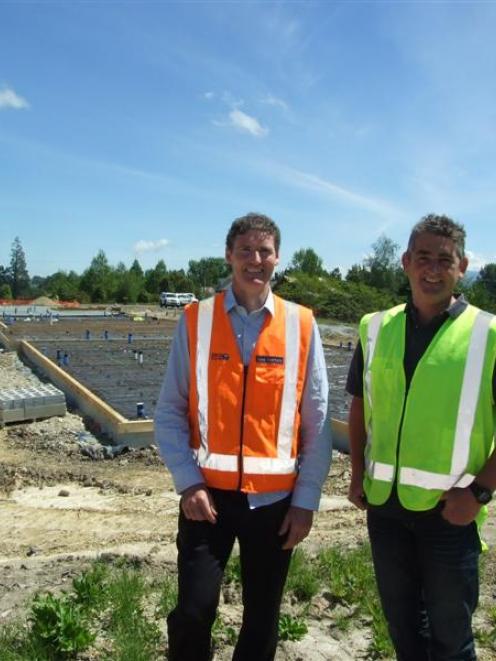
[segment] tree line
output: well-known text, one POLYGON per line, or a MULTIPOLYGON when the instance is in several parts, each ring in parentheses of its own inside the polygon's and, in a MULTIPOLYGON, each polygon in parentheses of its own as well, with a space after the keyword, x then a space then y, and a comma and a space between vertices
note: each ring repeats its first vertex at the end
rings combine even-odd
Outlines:
MULTIPOLYGON (((36 298, 44 295, 55 299, 85 303, 157 303, 161 291, 175 291, 192 292, 200 299, 226 279, 230 271, 223 258, 209 257, 189 261, 187 269, 167 269, 165 262, 160 259, 154 268, 143 270, 136 258, 129 268, 121 262, 114 266, 109 263, 104 251, 100 250, 82 274, 60 270, 46 277, 29 276, 26 258, 20 239, 16 237, 12 245, 10 265, 0 267, 0 299, 36 298)), ((287 268, 275 275, 274 290, 286 298, 311 307, 318 316, 354 323, 366 312, 386 308, 406 300, 409 292, 408 282, 401 267, 399 245, 383 234, 371 247, 373 251, 360 263, 356 263, 343 275, 338 267, 326 271, 322 259, 313 248, 302 248, 295 252, 287 268)), ((460 284, 460 289, 471 303, 496 314, 496 262, 485 265, 473 279, 466 278, 460 284)))
POLYGON ((129 268, 121 261, 115 266, 110 264, 104 251, 100 250, 92 260, 88 268, 81 274, 71 271, 60 270, 46 277, 35 276, 31 278, 28 272, 25 254, 20 241, 17 236, 12 244, 10 265, 6 267, 0 266, 0 299, 29 299, 45 296, 55 299, 67 301, 78 301, 82 303, 108 303, 113 302, 126 304, 139 303, 157 303, 160 291, 183 292, 192 292, 199 296, 209 287, 215 287, 219 280, 228 276, 229 270, 224 258, 208 257, 197 260, 190 260, 187 270, 182 269, 172 270, 167 268, 164 260, 159 260, 154 268, 144 270, 136 258, 129 268))

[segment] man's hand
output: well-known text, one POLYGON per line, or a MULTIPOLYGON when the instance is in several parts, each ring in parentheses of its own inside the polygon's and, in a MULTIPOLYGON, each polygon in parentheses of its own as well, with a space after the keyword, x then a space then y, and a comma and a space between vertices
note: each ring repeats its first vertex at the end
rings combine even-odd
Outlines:
POLYGON ((355 477, 352 473, 348 494, 348 500, 359 509, 364 510, 367 508, 367 504, 365 495, 363 487, 363 475, 361 474, 355 477))
POLYGON ((217 512, 212 497, 204 483, 191 486, 183 492, 181 497, 180 506, 186 518, 195 521, 207 521, 215 525, 217 518, 217 512))
POLYGON ((476 517, 481 507, 470 490, 467 488, 457 488, 455 487, 443 493, 441 497, 445 504, 441 512, 443 518, 452 524, 461 526, 470 524, 476 517))
POLYGON ((313 511, 294 506, 290 506, 286 514, 282 524, 279 530, 279 535, 286 535, 286 540, 282 547, 285 550, 291 549, 303 540, 309 534, 313 521, 313 511))

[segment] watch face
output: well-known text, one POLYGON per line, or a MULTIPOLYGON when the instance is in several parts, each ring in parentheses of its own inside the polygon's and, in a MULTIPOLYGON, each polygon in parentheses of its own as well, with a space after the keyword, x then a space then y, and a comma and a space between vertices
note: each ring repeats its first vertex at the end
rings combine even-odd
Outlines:
POLYGON ((484 487, 481 486, 474 482, 472 482, 469 486, 474 496, 479 503, 484 504, 489 503, 492 499, 492 492, 484 487))

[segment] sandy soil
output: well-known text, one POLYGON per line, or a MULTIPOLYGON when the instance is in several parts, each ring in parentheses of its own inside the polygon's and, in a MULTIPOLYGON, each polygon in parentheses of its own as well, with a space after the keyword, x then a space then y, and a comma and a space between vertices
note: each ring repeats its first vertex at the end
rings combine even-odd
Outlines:
MULTIPOLYGON (((125 554, 142 558, 157 573, 175 571, 175 536, 178 501, 169 474, 163 466, 155 448, 130 451, 111 460, 90 458, 82 453, 82 448, 97 441, 85 427, 81 418, 76 413, 69 413, 64 418, 10 425, 0 431, 0 625, 23 613, 27 601, 37 590, 62 590, 94 558, 103 554, 119 556, 125 554)), ((349 463, 346 457, 337 454, 325 486, 321 512, 317 515, 315 526, 304 547, 310 549, 332 544, 353 545, 365 538, 364 515, 350 506, 345 497, 349 473, 349 463)), ((300 643, 282 643, 278 651, 277 661, 351 659, 367 658, 365 652, 369 638, 368 629, 358 627, 345 634, 333 629, 327 606, 323 604, 321 610, 316 607, 309 621, 309 632, 300 643)), ((0 356, 0 381, 20 385, 36 378, 11 354, 0 356)), ((225 621, 239 626, 240 605, 223 603, 221 607, 225 621)), ((482 586, 482 605, 494 605, 495 581, 482 586)), ((230 659, 230 649, 217 653, 217 661, 230 659)), ((496 659, 495 655, 483 649, 479 659, 496 659)), ((491 539, 496 538, 493 517, 489 529, 491 539)), ((486 616, 487 609, 481 608, 478 623, 486 616)))

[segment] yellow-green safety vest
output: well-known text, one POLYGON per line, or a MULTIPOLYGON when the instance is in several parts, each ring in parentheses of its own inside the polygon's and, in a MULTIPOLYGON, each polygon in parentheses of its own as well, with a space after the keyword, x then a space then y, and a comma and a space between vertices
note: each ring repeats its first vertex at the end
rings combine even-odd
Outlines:
POLYGON ((400 503, 409 510, 424 511, 435 507, 443 492, 453 487, 466 487, 483 467, 491 453, 496 419, 492 388, 492 376, 496 355, 496 318, 470 305, 456 318, 449 317, 437 332, 416 367, 407 392, 403 362, 405 347, 405 305, 400 305, 389 310, 366 315, 360 323, 360 335, 364 356, 364 406, 367 437, 364 488, 369 504, 381 505, 388 499, 395 479, 400 503))

